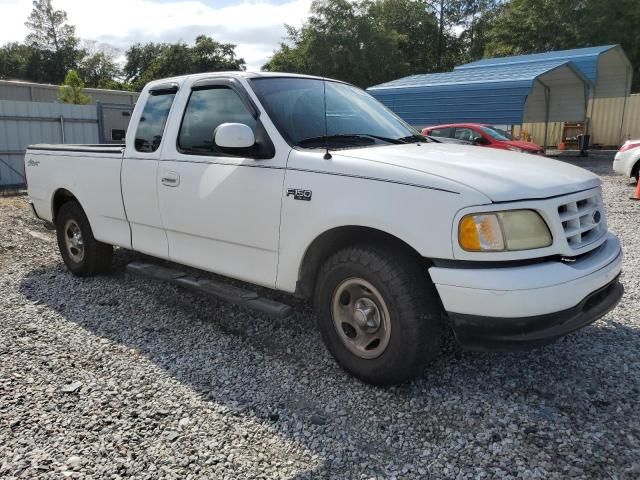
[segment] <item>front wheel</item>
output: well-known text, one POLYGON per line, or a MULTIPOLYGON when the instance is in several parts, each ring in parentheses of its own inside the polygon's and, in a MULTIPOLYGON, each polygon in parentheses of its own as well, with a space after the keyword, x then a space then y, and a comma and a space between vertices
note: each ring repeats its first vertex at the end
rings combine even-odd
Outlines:
POLYGON ((58 246, 64 262, 72 273, 79 276, 91 276, 108 271, 111 265, 113 250, 113 246, 97 241, 94 237, 88 219, 80 204, 74 201, 70 201, 62 205, 56 217, 56 230, 58 246))
POLYGON ((321 268, 316 284, 315 303, 318 327, 329 351, 343 368, 365 382, 378 385, 389 385, 404 382, 416 376, 425 364, 437 356, 442 332, 442 318, 440 305, 434 286, 430 283, 427 272, 416 259, 403 253, 374 246, 362 246, 341 250, 329 258, 321 268))

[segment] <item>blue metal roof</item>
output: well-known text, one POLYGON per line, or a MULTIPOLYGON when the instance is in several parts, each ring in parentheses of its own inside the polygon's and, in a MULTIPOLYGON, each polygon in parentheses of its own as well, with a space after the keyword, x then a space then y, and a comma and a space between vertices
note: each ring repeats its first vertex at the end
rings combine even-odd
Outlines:
POLYGON ((597 80, 598 70, 597 68, 599 56, 604 53, 615 48, 619 48, 619 45, 607 45, 603 46, 590 47, 533 54, 504 57, 483 59, 459 66, 455 67, 455 71, 465 70, 489 67, 499 67, 509 65, 513 66, 518 65, 542 63, 552 61, 572 61, 580 71, 594 84, 597 80))
POLYGON ((582 84, 589 84, 589 80, 582 75, 572 63, 564 60, 549 61, 519 65, 503 65, 486 68, 457 69, 451 72, 434 74, 414 75, 378 85, 369 88, 368 92, 392 110, 410 124, 420 126, 464 121, 468 122, 489 123, 505 125, 523 123, 525 104, 536 80, 541 76, 559 68, 566 67, 575 73, 576 81, 582 84))

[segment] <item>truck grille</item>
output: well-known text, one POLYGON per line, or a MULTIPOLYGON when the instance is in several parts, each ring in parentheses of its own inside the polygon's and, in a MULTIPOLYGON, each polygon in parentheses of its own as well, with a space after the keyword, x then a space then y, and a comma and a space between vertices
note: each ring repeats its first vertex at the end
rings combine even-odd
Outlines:
POLYGON ((607 231, 606 217, 602 197, 599 191, 585 192, 584 198, 579 198, 567 203, 562 204, 558 206, 558 212, 567 241, 570 247, 574 249, 580 249, 597 240, 603 236, 607 231))

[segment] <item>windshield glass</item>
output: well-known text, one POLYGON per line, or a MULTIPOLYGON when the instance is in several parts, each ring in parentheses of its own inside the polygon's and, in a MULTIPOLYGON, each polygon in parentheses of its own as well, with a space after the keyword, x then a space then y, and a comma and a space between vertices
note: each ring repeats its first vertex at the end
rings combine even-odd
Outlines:
POLYGON ((374 144, 385 144, 428 141, 419 132, 411 127, 367 93, 355 87, 337 82, 303 78, 279 78, 252 78, 251 83, 260 100, 278 129, 290 144, 310 148, 322 148, 327 141, 331 148, 366 146, 374 144), (326 86, 326 128, 324 112, 324 90, 326 86))
POLYGON ((512 135, 508 132, 504 130, 494 126, 489 127, 484 126, 480 128, 487 134, 493 138, 502 141, 513 140, 512 135))

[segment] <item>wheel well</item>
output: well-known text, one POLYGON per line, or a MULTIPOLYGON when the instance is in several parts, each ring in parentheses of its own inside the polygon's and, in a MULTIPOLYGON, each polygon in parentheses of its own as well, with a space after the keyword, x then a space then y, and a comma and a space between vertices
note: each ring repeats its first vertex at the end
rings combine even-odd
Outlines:
POLYGON ((56 217, 62 205, 70 201, 77 201, 76 197, 72 193, 65 189, 58 189, 55 193, 53 197, 52 208, 52 219, 54 223, 56 218, 56 217))
POLYGON ((305 297, 311 297, 315 288, 316 278, 321 266, 327 258, 337 251, 351 246, 364 244, 382 246, 388 249, 395 249, 413 257, 427 268, 432 263, 427 259, 421 256, 417 251, 404 241, 390 234, 374 228, 358 226, 343 226, 326 231, 315 239, 307 249, 302 262, 296 289, 296 294, 305 297))
POLYGON ((631 170, 631 177, 635 177, 639 173, 640 169, 640 157, 635 163, 631 170))

